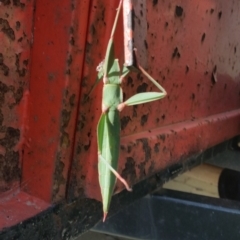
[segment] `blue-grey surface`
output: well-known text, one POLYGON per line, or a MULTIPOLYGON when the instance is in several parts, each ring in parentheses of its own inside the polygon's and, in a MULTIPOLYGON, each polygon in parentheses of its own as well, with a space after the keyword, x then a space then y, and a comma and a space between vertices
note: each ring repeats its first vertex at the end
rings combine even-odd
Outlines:
POLYGON ((240 203, 227 200, 217 199, 206 197, 180 193, 180 197, 176 193, 172 192, 174 196, 163 195, 161 196, 155 195, 146 197, 138 201, 109 219, 104 224, 102 223, 98 224, 93 230, 97 232, 112 234, 114 236, 122 237, 126 236, 130 239, 157 240, 157 239, 166 240, 212 240, 239 239, 240 233, 240 225, 236 224, 240 221, 240 203))

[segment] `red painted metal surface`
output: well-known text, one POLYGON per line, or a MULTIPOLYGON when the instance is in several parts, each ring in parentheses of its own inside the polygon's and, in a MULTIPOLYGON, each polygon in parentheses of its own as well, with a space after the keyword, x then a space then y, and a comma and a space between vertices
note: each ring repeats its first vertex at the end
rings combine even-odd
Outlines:
POLYGON ((19 185, 19 183, 21 172, 21 151, 25 133, 26 106, 28 93, 30 54, 30 49, 32 42, 32 22, 27 23, 27 19, 32 19, 32 14, 33 6, 31 1, 24 3, 20 3, 20 1, 15 1, 12 3, 9 1, 1 1, 0 12, 0 160, 0 192, 5 191, 10 189, 12 185, 19 185))
POLYGON ((50 205, 40 199, 30 195, 22 191, 14 191, 10 191, 0 195, 0 224, 1 228, 5 228, 19 223, 24 220, 35 216, 36 215, 40 212, 50 207, 50 205))
MULTIPOLYGON (((47 208, 53 202, 57 202, 65 198, 72 199, 78 197, 100 199, 97 169, 97 156, 96 127, 101 111, 101 82, 85 102, 85 98, 96 78, 96 67, 103 60, 118 2, 103 0, 79 1, 75 0, 49 1, 45 0, 21 1, 0 1, 0 94, 0 182, 1 192, 11 189, 18 192, 17 198, 12 195, 6 198, 0 195, 0 210, 9 208, 9 213, 13 213, 15 209, 25 209, 15 216, 6 224, 11 225, 47 208), (27 199, 32 197, 37 204, 29 215, 24 214, 27 210, 27 199), (17 190, 21 182, 21 192, 17 190), (23 204, 18 203, 19 198, 23 204)), ((188 0, 154 1, 140 0, 133 1, 134 13, 134 44, 138 49, 141 64, 168 91, 168 95, 164 100, 125 109, 121 114, 122 134, 119 164, 119 171, 132 184, 140 181, 157 172, 221 142, 240 134, 240 76, 239 15, 240 3, 234 0, 192 1, 188 0)), ((139 91, 150 91, 155 88, 141 75, 134 73, 126 77, 123 87, 126 98, 139 91)), ((123 28, 121 19, 115 38, 116 54, 123 63, 123 28)), ((4 225, 5 214, 0 220, 0 224, 4 225)), ((117 183, 118 192, 122 189, 122 185, 117 183)))
MULTIPOLYGON (((119 170, 128 180, 132 184, 136 183, 157 172, 192 155, 239 134, 240 130, 240 93, 239 62, 238 15, 239 3, 234 2, 230 4, 223 1, 153 1, 146 1, 134 1, 134 35, 135 45, 138 49, 141 64, 164 86, 168 93, 168 97, 160 101, 135 107, 130 107, 121 113, 122 131, 121 158, 120 156, 119 170)), ((84 193, 87 197, 100 199, 97 172, 96 127, 100 111, 101 85, 92 95, 89 102, 80 105, 73 163, 75 167, 70 174, 70 197, 80 196, 84 193)), ((115 12, 113 4, 107 4, 103 1, 97 1, 97 5, 90 17, 90 26, 96 30, 88 34, 89 49, 84 58, 88 60, 85 65, 84 73, 88 90, 82 84, 81 100, 93 83, 95 75, 92 69, 102 60, 115 12)), ((126 98, 139 91, 150 91, 153 87, 143 77, 133 73, 128 77, 123 85, 126 98)), ((120 25, 116 39, 118 43, 122 42, 122 29, 120 25)), ((118 183, 117 188, 122 189, 122 185, 118 183)), ((118 56, 122 59, 122 53, 118 56)))
POLYGON ((50 203, 64 199, 67 185, 67 177, 70 167, 79 94, 85 44, 88 23, 89 1, 60 1, 35 1, 0 1, 0 23, 1 53, 0 57, 1 91, 1 162, 0 166, 1 170, 0 179, 2 192, 11 189, 9 194, 0 196, 3 201, 0 205, 0 228, 14 224, 32 216, 45 209, 50 203), (28 207, 26 198, 35 198, 34 210, 28 207), (22 191, 18 191, 20 182, 22 191), (20 192, 17 196, 11 192, 20 192), (8 212, 3 210, 9 208, 8 212), (18 214, 14 213, 18 210, 18 214))
POLYGON ((85 44, 85 37, 87 29, 89 1, 61 1, 61 5, 58 1, 44 1, 40 0, 36 2, 36 10, 34 18, 34 42, 32 52, 32 61, 29 104, 29 126, 28 137, 32 140, 25 152, 23 166, 23 181, 29 182, 24 188, 24 190, 48 202, 62 200, 65 196, 67 180, 67 176, 70 166, 78 102, 85 44))

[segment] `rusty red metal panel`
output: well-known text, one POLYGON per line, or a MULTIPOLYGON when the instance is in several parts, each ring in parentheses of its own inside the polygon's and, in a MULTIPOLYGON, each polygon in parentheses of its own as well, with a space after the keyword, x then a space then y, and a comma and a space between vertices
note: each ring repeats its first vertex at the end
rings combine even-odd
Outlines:
MULTIPOLYGON (((167 98, 153 103, 128 108, 121 113, 122 132, 121 149, 121 156, 119 162, 119 171, 132 184, 136 183, 157 172, 176 163, 181 162, 191 155, 199 153, 240 133, 240 110, 239 40, 238 36, 239 28, 239 20, 238 11, 240 3, 233 1, 185 1, 181 0, 163 1, 142 1, 133 1, 134 7, 134 43, 138 50, 141 63, 148 72, 162 84, 168 93, 167 98)), ((109 1, 100 0, 93 2, 89 21, 88 46, 85 58, 84 75, 82 86, 73 161, 73 167, 70 175, 69 194, 70 198, 84 195, 90 198, 100 199, 97 170, 96 127, 101 109, 100 105, 102 84, 95 89, 88 102, 83 103, 84 98, 94 82, 96 75, 95 68, 103 58, 115 14, 115 11, 118 1, 109 1)), ((124 82, 125 99, 137 92, 150 91, 155 88, 139 74, 131 74, 124 82)), ((115 39, 120 60, 122 61, 123 51, 122 24, 119 25, 115 39)), ((122 189, 122 184, 117 184, 117 189, 122 189)))
POLYGON ((86 28, 88 23, 89 1, 71 1, 67 0, 61 1, 61 5, 58 1, 37 0, 35 5, 34 26, 34 41, 32 51, 32 60, 29 103, 29 129, 26 136, 31 140, 24 153, 23 170, 22 182, 27 183, 22 186, 25 191, 48 202, 62 200, 65 196, 68 173, 70 166, 75 127, 81 77, 83 56, 84 56, 86 28))
POLYGON ((12 192, 4 194, 1 195, 0 204, 1 202, 1 208, 0 229, 9 227, 13 225, 15 225, 22 221, 31 217, 33 217, 39 213, 40 212, 50 207, 50 205, 43 201, 33 196, 31 196, 26 193, 22 191, 18 191, 20 192, 12 192))
MULTIPOLYGON (((77 197, 100 200, 100 191, 98 182, 96 128, 101 111, 101 82, 86 102, 86 95, 94 84, 97 65, 103 60, 113 21, 119 1, 96 0, 88 1, 69 0, 57 1, 38 0, 28 1, 0 1, 0 77, 0 192, 10 189, 14 192, 21 181, 22 190, 28 193, 16 191, 23 204, 17 203, 18 197, 5 198, 2 194, 0 198, 2 209, 12 205, 11 213, 21 210, 8 224, 15 223, 48 207, 50 203, 63 200, 66 196, 70 199, 77 197), (39 208, 30 209, 29 215, 24 214, 30 196, 39 208)), ((168 92, 167 98, 153 103, 128 108, 121 113, 122 131, 119 170, 130 184, 134 184, 176 163, 184 162, 186 158, 240 134, 240 91, 239 14, 240 3, 233 0, 227 2, 223 0, 203 1, 178 0, 166 1, 133 0, 134 44, 138 49, 141 64, 168 92)), ((126 78, 123 85, 125 99, 137 92, 150 91, 154 88, 142 75, 134 73, 126 78)), ((122 19, 120 20, 115 38, 116 56, 124 63, 122 19)), ((117 191, 122 190, 122 185, 117 183, 117 191)))
POLYGON ((32 19, 33 11, 33 1, 1 1, 0 4, 0 193, 11 189, 18 188, 21 174, 22 157, 22 147, 25 137, 25 121, 27 116, 26 107, 28 94, 29 76, 30 53, 30 49, 32 42, 32 22, 28 19, 32 19))
MULTIPOLYGON (((90 97, 90 101, 84 101, 88 93, 96 78, 96 68, 100 62, 104 59, 105 50, 108 42, 112 26, 113 20, 115 17, 118 1, 110 1, 112 2, 93 0, 91 5, 88 36, 87 41, 87 47, 86 51, 82 85, 81 86, 81 95, 76 132, 73 160, 73 166, 70 173, 69 196, 71 198, 78 196, 87 196, 85 190, 88 188, 84 187, 91 182, 88 189, 90 191, 98 196, 100 192, 98 183, 97 182, 98 177, 97 172, 96 127, 101 111, 101 92, 102 82, 98 85, 90 97)), ((116 43, 116 50, 121 62, 123 58, 123 53, 122 30, 117 32, 115 37, 116 43)), ((120 20, 119 28, 121 29, 122 25, 120 20)))
POLYGON ((34 1, 12 1, 0 1, 0 210, 1 214, 0 223, 0 228, 8 227, 35 215, 49 206, 47 203, 31 196, 20 191, 20 187, 22 171, 23 153, 24 146, 28 145, 28 140, 26 137, 28 115, 27 108, 29 89, 31 57, 30 51, 33 41, 32 26, 33 28, 33 5, 34 1))

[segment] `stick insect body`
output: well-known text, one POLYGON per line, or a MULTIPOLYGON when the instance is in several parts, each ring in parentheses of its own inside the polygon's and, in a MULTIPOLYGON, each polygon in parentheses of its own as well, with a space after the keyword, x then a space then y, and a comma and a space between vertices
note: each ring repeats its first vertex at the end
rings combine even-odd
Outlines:
POLYGON ((116 15, 108 45, 104 61, 99 66, 97 69, 99 72, 94 86, 103 79, 102 113, 97 128, 98 156, 98 164, 99 180, 103 204, 103 221, 105 221, 110 205, 111 200, 116 180, 116 178, 123 183, 128 191, 131 191, 131 189, 123 178, 117 172, 119 154, 120 140, 120 117, 119 112, 126 106, 136 105, 157 100, 165 97, 167 93, 164 88, 159 85, 141 66, 137 64, 138 70, 144 74, 161 92, 149 92, 139 93, 129 98, 127 101, 123 102, 123 97, 122 90, 120 85, 124 77, 128 74, 130 70, 125 65, 121 73, 118 60, 115 58, 114 51, 114 45, 113 38, 121 9, 123 0, 120 0, 116 15))

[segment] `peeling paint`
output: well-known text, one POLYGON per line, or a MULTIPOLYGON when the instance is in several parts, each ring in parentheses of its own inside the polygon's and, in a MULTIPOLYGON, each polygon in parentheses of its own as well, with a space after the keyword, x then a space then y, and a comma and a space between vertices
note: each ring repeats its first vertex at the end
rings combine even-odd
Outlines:
POLYGON ((13 5, 17 7, 21 7, 19 8, 24 9, 25 8, 25 4, 23 3, 19 0, 13 0, 13 5))
POLYGON ((134 182, 134 179, 135 181, 137 174, 136 176, 135 162, 133 158, 129 157, 126 160, 125 167, 122 171, 122 172, 121 176, 125 179, 129 180, 130 182, 134 182))
POLYGON ((11 40, 14 41, 15 39, 15 35, 14 31, 10 26, 8 20, 1 18, 0 19, 0 27, 1 31, 11 40))

